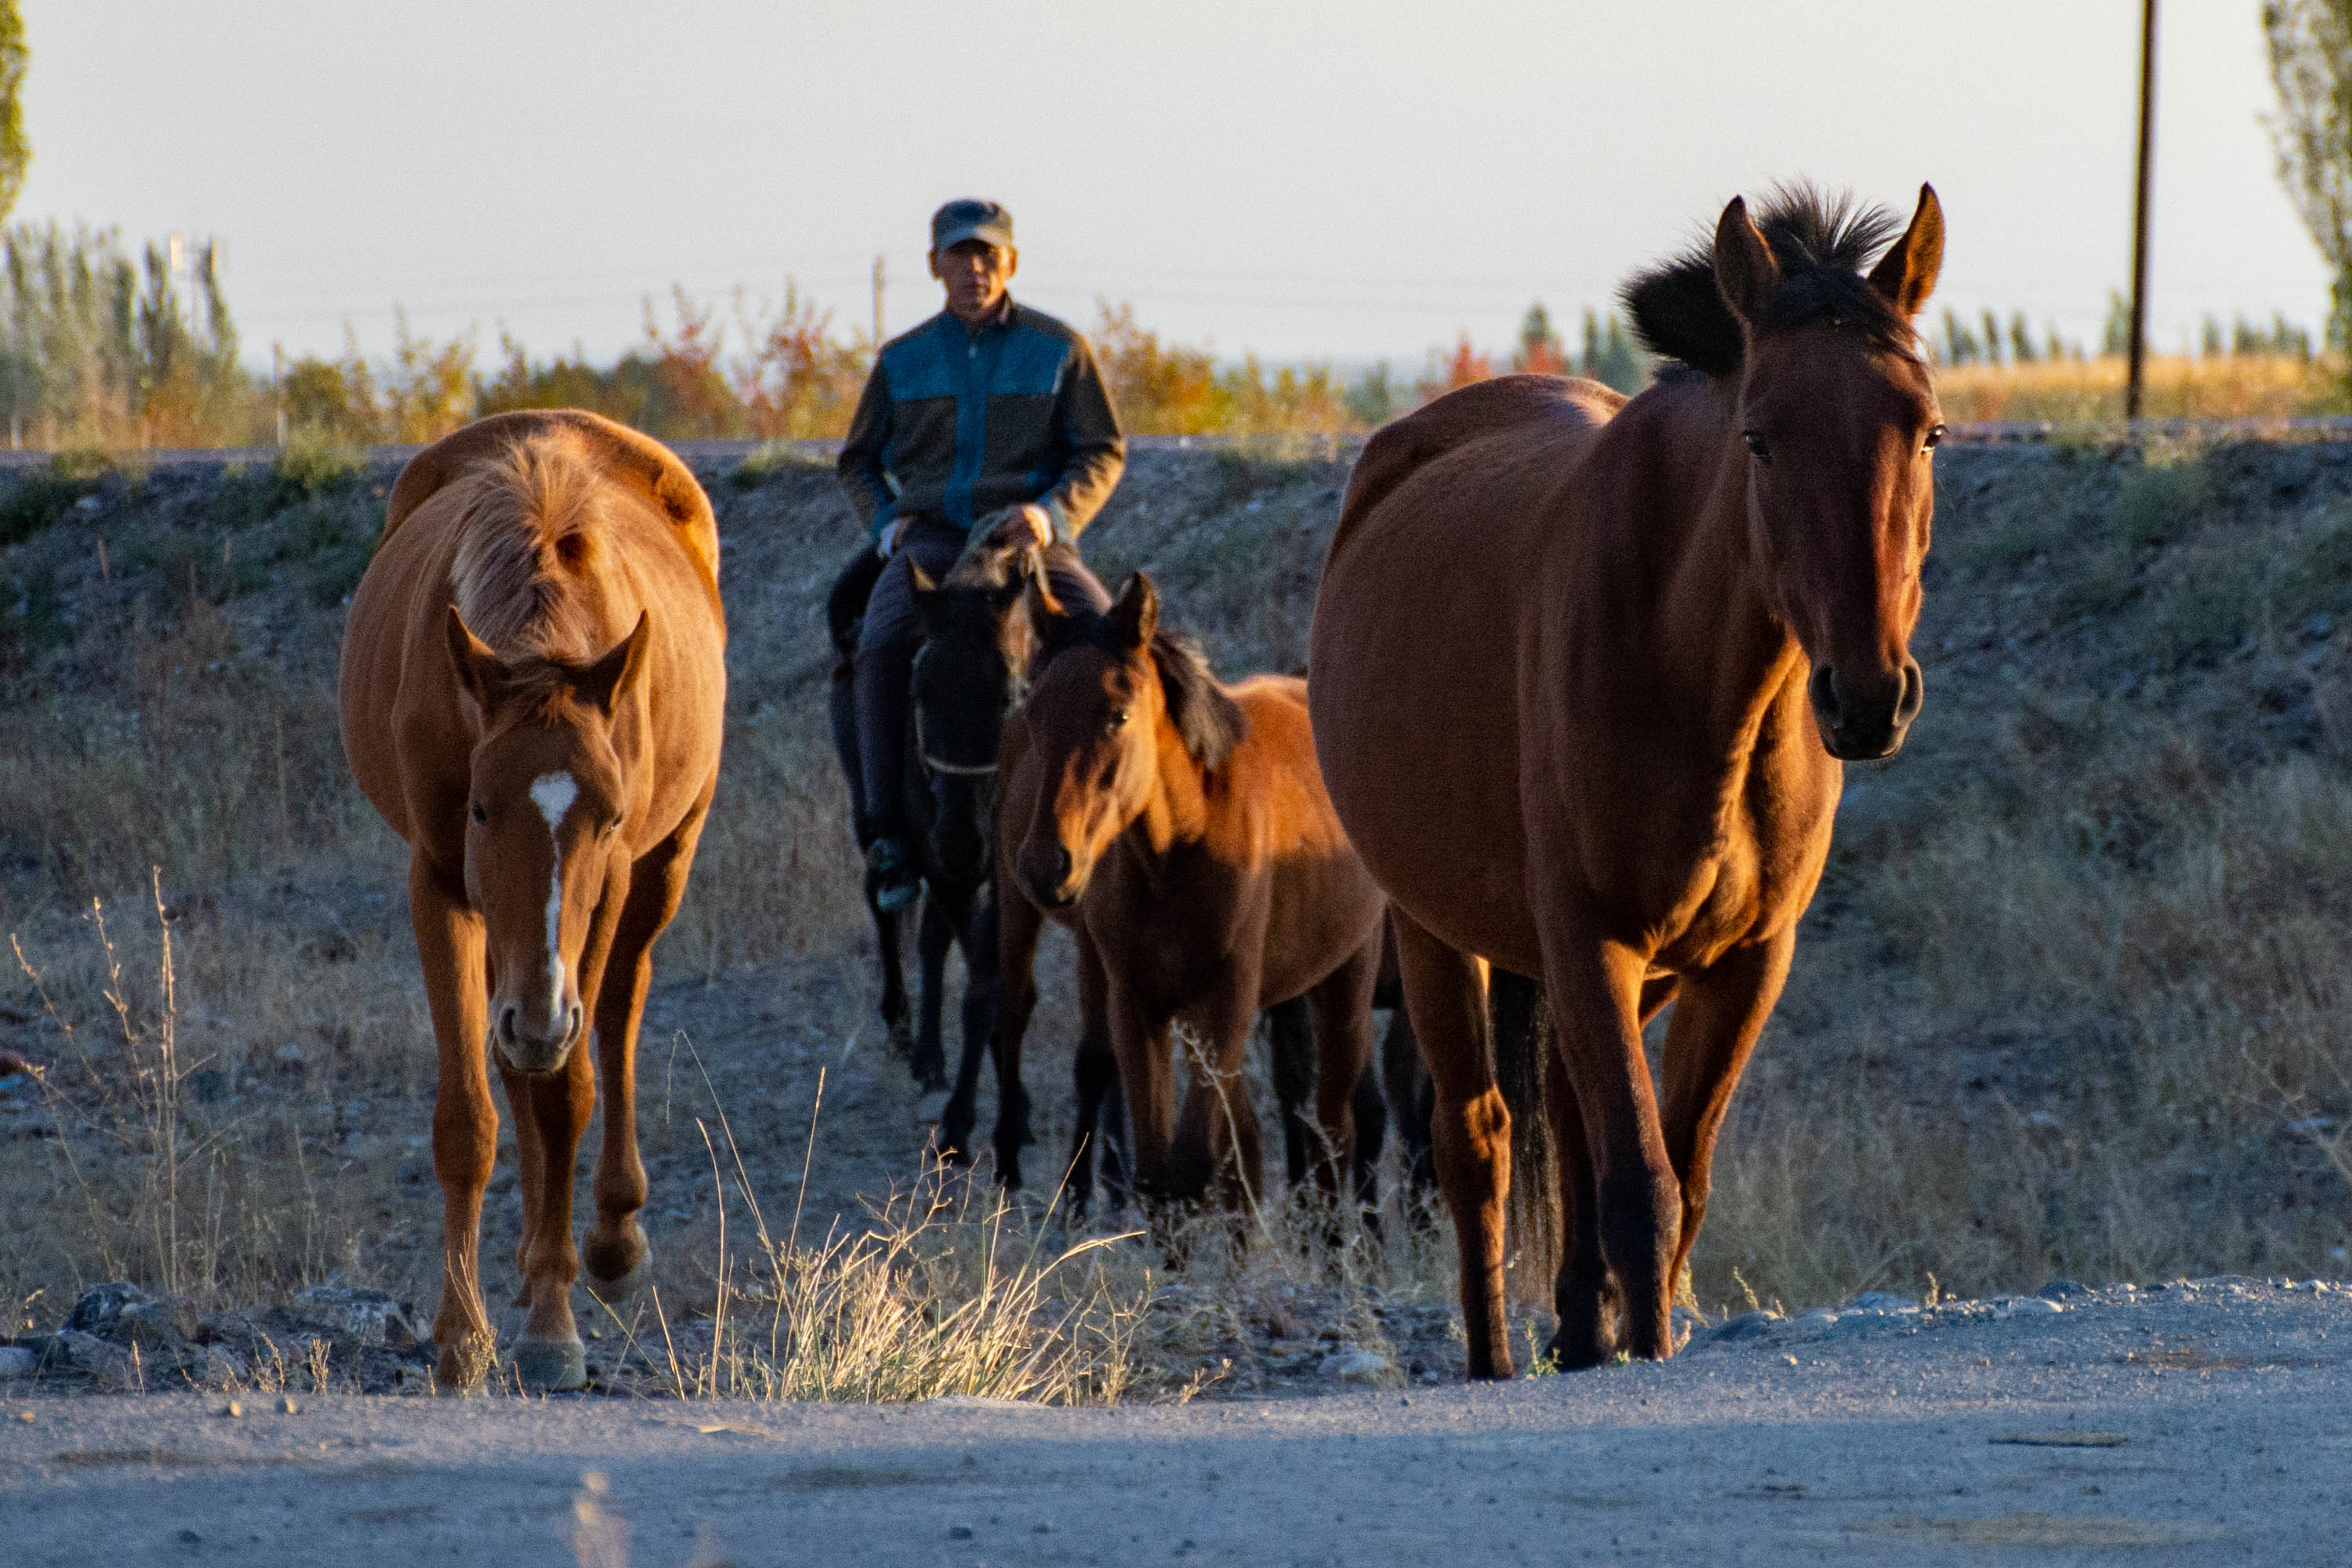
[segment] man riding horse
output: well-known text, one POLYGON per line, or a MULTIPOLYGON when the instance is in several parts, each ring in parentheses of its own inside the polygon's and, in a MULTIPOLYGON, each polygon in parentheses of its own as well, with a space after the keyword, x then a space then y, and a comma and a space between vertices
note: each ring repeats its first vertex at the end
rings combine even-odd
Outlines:
POLYGON ((933 580, 945 575, 973 540, 1036 549, 1057 597, 1108 605, 1108 596, 1079 561, 1075 542, 1113 490, 1124 468, 1126 441, 1087 341, 1060 321, 1013 301, 1006 290, 1018 265, 1010 214, 992 202, 967 199, 950 202, 932 216, 929 271, 945 287, 945 310, 880 348, 837 462, 839 480, 874 541, 835 584, 832 608, 837 621, 864 608, 856 643, 852 724, 835 725, 877 909, 902 910, 921 891, 917 843, 903 785, 910 668, 921 638, 914 568, 933 580))

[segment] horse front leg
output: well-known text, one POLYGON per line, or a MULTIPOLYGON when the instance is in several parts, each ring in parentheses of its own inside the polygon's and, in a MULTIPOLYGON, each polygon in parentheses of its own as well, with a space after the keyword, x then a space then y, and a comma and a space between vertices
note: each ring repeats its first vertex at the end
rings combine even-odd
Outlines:
MULTIPOLYGON (((993 901, 996 945, 992 1044, 999 1096, 999 1110, 993 1140, 999 1182, 1010 1191, 1021 1187, 1020 1150, 1030 1139, 1028 1104, 1021 1076, 1021 1052, 1036 1002, 1034 966, 1043 920, 1042 910, 1022 893, 1001 856, 993 901)), ((975 1121, 977 1061, 968 1039, 965 1066, 940 1124, 942 1149, 966 1151, 975 1121)))
POLYGON ((969 910, 950 911, 945 900, 929 891, 923 900, 918 940, 919 972, 919 1021, 910 1059, 911 1071, 926 1091, 947 1087, 942 1032, 946 958, 969 910))
POLYGON ((1207 998, 1189 1013, 1199 1036, 1188 1053, 1191 1081, 1170 1152, 1171 1194, 1182 1200, 1202 1199, 1215 1187, 1223 1207, 1236 1212, 1256 1205, 1264 1194, 1261 1126, 1244 1076, 1247 1043, 1258 1012, 1261 971, 1255 963, 1232 963, 1207 998))
POLYGON ((1430 1076, 1433 1093, 1432 1151, 1436 1181, 1455 1224, 1469 1378, 1509 1378, 1513 1369, 1505 1307, 1506 1208, 1510 1178, 1510 1115, 1496 1082, 1487 1023, 1486 974, 1483 962, 1449 946, 1401 912, 1393 913, 1405 1004, 1430 1076))
MULTIPOLYGON (((876 900, 875 877, 870 870, 864 874, 863 896, 876 929, 882 985, 879 1011, 891 1048, 903 1059, 911 1059, 914 1040, 904 974, 898 913, 883 910, 876 900)), ((853 653, 837 646, 840 659, 828 686, 829 729, 850 800, 855 840, 862 856, 875 836, 874 825, 866 819, 862 804, 865 798, 857 740, 853 653)), ((859 605, 879 568, 855 560, 835 587, 836 595, 855 593, 859 605)), ((856 636, 846 601, 828 607, 835 616, 835 637, 856 636)))
POLYGON ((1077 973, 1080 995, 1081 1032, 1073 1064, 1077 1111, 1066 1190, 1072 1216, 1084 1217, 1091 1203, 1097 1145, 1101 1139, 1105 1104, 1118 1094, 1118 1068, 1108 1024, 1108 982, 1099 952, 1091 936, 1082 927, 1077 933, 1077 973))
POLYGON ((437 877, 421 852, 412 856, 409 883, 411 912, 436 1043, 437 1078, 431 1131, 434 1163, 445 1205, 444 1265, 440 1299, 433 1321, 436 1384, 457 1392, 479 1386, 493 1362, 495 1339, 481 1295, 478 1259, 482 1196, 493 1171, 499 1121, 488 1081, 486 1047, 488 1016, 486 940, 483 921, 457 890, 437 877))
POLYGON ((1570 910, 1538 910, 1556 1052, 1578 1108, 1593 1184, 1593 1231, 1622 1301, 1621 1348, 1643 1360, 1671 1356, 1672 1273, 1681 1225, 1682 1192, 1667 1151, 1638 1021, 1647 961, 1623 945, 1583 932, 1570 910))
POLYGON ((1794 952, 1794 928, 1761 944, 1732 951, 1709 969, 1687 976, 1668 1024, 1664 1057, 1664 1097, 1663 1129, 1667 1153, 1681 1185, 1681 1226, 1669 1281, 1679 1289, 1708 1202, 1714 1149, 1738 1081, 1784 985, 1794 952))
POLYGON ((639 1218, 650 1191, 637 1142, 635 1087, 637 1042, 652 972, 652 948, 682 900, 709 798, 708 790, 684 826, 635 864, 598 978, 595 1007, 598 1085, 604 1104, 603 1138, 591 1184, 596 1213, 587 1231, 583 1251, 588 1289, 600 1301, 615 1305, 638 1292, 650 1273, 648 1243, 639 1218))
POLYGON ((579 1143, 594 1106, 593 1066, 587 1041, 581 1041, 554 1073, 523 1074, 500 1067, 501 1075, 520 1125, 527 1110, 537 1134, 521 1156, 536 1165, 538 1178, 527 1186, 522 1295, 530 1310, 512 1363, 524 1387, 535 1392, 578 1389, 585 1384, 584 1350, 570 1304, 570 1291, 580 1268, 572 1230, 572 1183, 579 1143))

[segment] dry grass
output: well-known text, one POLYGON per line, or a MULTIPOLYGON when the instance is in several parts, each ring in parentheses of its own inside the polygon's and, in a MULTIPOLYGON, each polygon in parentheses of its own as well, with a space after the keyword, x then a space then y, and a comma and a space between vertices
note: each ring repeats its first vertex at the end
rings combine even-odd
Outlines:
MULTIPOLYGON (((2292 355, 2228 355, 2199 357, 2155 355, 2145 363, 2143 414, 2153 418, 2282 418, 2295 415, 2342 412, 2346 373, 2340 355, 2306 361, 2292 355)), ((2061 426, 2111 423, 2123 418, 2126 362, 2118 355, 2083 360, 2055 359, 2023 364, 1938 367, 1934 377, 1944 416, 1953 423, 1983 421, 2046 422, 2061 426)))
MULTIPOLYGON (((2342 1273, 2352 1204, 2352 464, 2329 448, 1951 451, 1919 653, 1932 698, 1905 758, 1852 773, 1835 854, 1783 1007, 1735 1109, 1693 1284, 1705 1305, 1835 1300, 1864 1288, 1962 1292, 2188 1272, 2342 1273)), ((348 784, 333 732, 334 586, 384 476, 321 475, 315 493, 278 478, 103 479, 96 513, 68 512, 9 550, 0 634, 10 728, 0 751, 0 918, 40 977, 0 986, 0 1043, 48 1064, 46 1085, 0 1092, 0 1291, 53 1321, 82 1283, 123 1275, 242 1302, 329 1280, 430 1298, 439 1220, 422 1152, 433 1057, 399 895, 401 850, 348 784), (149 912, 156 867, 169 926, 149 912), (102 899, 111 949, 87 917, 102 899)), ((784 464, 719 489, 732 630, 728 769, 687 907, 665 942, 643 1093, 662 1314, 631 1325, 635 1374, 647 1389, 890 1398, 951 1390, 1076 1399, 1311 1384, 1337 1352, 1367 1352, 1374 1382, 1454 1369, 1451 1234, 1391 1207, 1376 1234, 1269 1196, 1265 1215, 1192 1228, 1172 1275, 1161 1247, 1055 1230, 1042 1215, 922 1176, 918 1097, 877 1048, 863 915, 824 721, 817 604, 853 534, 825 477, 784 464), (812 1174, 799 1182, 818 1069, 832 1074, 812 1174), (791 1188, 802 1234, 760 1221, 791 1188)), ((1296 668, 1344 469, 1333 464, 1159 453, 1141 458, 1089 547, 1106 577, 1148 563, 1180 623, 1203 633, 1222 670, 1296 668)), ((1064 1137, 1067 982, 1049 973, 1036 1068, 1044 1170, 1064 1137)), ((488 1264, 512 1238, 510 1186, 494 1186, 488 1264)))

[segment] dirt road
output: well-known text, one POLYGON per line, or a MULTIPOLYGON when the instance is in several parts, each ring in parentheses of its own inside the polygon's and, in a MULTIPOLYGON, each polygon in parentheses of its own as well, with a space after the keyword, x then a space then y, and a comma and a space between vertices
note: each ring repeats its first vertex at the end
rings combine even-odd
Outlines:
POLYGON ((893 1564, 1654 1563, 2342 1562, 2352 1521, 2352 1371, 2337 1359, 2352 1332, 2352 1289, 2220 1282, 2143 1291, 1734 1323, 1671 1363, 1497 1385, 1076 1412, 960 1400, 895 1408, 751 1405, 611 1399, 298 1398, 294 1414, 255 1395, 232 1417, 220 1396, 24 1398, 0 1404, 0 1512, 12 1563, 218 1561, 248 1563, 893 1564))

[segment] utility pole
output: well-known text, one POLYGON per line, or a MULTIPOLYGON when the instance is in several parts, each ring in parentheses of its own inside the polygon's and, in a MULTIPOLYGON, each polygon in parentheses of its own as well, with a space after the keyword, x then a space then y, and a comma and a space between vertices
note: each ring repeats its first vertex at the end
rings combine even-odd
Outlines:
POLYGON ((2148 226, 2152 176, 2157 33, 2157 0, 2143 0, 2143 19, 2132 281, 2125 412, 2127 422, 2140 417, 2142 405, 2147 276, 2148 226))
POLYGON ((877 353, 883 342, 884 321, 885 258, 877 253, 873 265, 872 276, 873 340, 877 353))
POLYGON ((287 443, 287 415, 283 365, 282 342, 274 342, 272 383, 274 395, 277 443, 281 449, 287 443))

